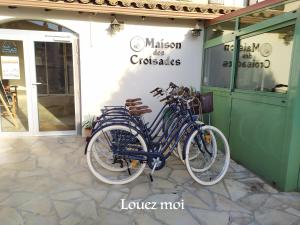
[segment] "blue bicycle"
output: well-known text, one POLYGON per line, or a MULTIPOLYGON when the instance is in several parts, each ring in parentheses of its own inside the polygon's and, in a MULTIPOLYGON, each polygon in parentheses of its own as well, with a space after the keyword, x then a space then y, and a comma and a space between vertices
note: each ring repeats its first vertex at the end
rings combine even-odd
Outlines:
POLYGON ((152 112, 148 107, 141 107, 139 103, 140 99, 132 99, 126 102, 127 106, 123 107, 107 107, 101 112, 103 113, 95 122, 92 135, 88 140, 86 147, 87 162, 90 170, 99 180, 109 184, 126 184, 136 179, 144 170, 147 164, 151 171, 149 175, 151 180, 153 180, 152 176, 156 170, 162 169, 165 165, 166 161, 179 144, 183 145, 180 153, 186 165, 188 171, 194 180, 200 184, 205 185, 212 185, 218 182, 224 177, 229 166, 230 156, 229 146, 225 137, 220 130, 212 126, 208 126, 203 123, 198 121, 192 110, 191 103, 195 101, 195 97, 189 95, 188 91, 173 86, 172 90, 168 92, 158 89, 153 92, 164 97, 165 104, 160 111, 151 125, 143 121, 143 114, 152 112))

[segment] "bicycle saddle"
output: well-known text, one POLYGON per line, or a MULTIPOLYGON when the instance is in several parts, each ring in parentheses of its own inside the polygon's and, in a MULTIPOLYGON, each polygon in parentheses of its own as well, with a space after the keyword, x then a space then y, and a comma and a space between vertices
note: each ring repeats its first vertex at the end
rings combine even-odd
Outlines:
POLYGON ((141 105, 144 103, 140 102, 126 102, 125 105, 126 106, 128 107, 133 106, 141 105))
POLYGON ((136 98, 132 99, 126 99, 126 102, 134 102, 141 101, 141 98, 136 98))
POLYGON ((151 113, 152 111, 152 110, 148 108, 149 109, 134 110, 129 110, 129 114, 135 116, 140 116, 147 113, 151 113))
POLYGON ((149 107, 145 105, 141 106, 133 106, 129 107, 129 110, 142 110, 150 108, 149 107))

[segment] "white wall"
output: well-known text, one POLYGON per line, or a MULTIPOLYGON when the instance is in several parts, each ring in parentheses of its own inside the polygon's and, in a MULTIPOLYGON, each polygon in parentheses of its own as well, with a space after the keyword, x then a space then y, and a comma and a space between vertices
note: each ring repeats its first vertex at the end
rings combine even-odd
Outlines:
MULTIPOLYGON (((202 57, 203 33, 197 38, 191 37, 190 29, 195 25, 195 21, 186 21, 163 19, 145 18, 143 21, 141 17, 118 17, 118 21, 124 21, 124 27, 120 32, 112 36, 109 32, 109 28, 111 17, 107 15, 90 15, 86 14, 54 12, 55 11, 46 12, 39 10, 13 9, 0 8, 0 21, 19 19, 37 19, 48 20, 62 25, 76 32, 79 36, 80 62, 81 92, 81 98, 82 118, 89 114, 98 114, 101 107, 112 104, 123 105, 126 98, 138 97, 142 97, 144 103, 148 105, 156 112, 160 108, 161 104, 149 94, 149 91, 158 86, 166 87, 170 81, 180 84, 200 88, 200 81, 202 57), (134 36, 147 37, 170 42, 182 42, 182 48, 174 50, 166 49, 163 58, 169 57, 181 60, 181 66, 138 65, 134 65, 130 63, 130 58, 134 52, 130 47, 130 41, 134 36)), ((152 55, 154 49, 146 48, 138 54, 143 57, 152 55)))
POLYGON ((224 5, 226 6, 241 7, 245 7, 246 5, 247 0, 224 0, 224 5))

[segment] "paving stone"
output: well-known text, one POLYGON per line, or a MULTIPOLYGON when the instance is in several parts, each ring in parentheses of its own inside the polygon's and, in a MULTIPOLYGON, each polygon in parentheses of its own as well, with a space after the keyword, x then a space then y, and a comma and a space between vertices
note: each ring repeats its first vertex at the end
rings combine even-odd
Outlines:
POLYGON ((132 225, 134 224, 133 219, 126 215, 124 215, 118 212, 115 212, 104 209, 99 209, 98 212, 99 218, 101 218, 101 219, 97 225, 132 225))
POLYGON ((232 160, 230 160, 231 164, 230 162, 230 167, 236 172, 243 172, 247 171, 247 169, 241 165, 237 163, 236 163, 232 160))
POLYGON ((36 176, 49 176, 49 172, 47 170, 43 169, 34 169, 36 170, 28 171, 21 171, 18 173, 18 177, 21 178, 31 177, 36 176))
POLYGON ((262 225, 288 225, 292 224, 298 220, 299 218, 293 215, 288 214, 281 211, 270 209, 263 209, 263 210, 255 212, 255 219, 262 225))
POLYGON ((241 206, 232 201, 228 199, 223 196, 215 194, 214 197, 215 197, 216 205, 216 209, 222 211, 235 211, 249 213, 249 210, 246 209, 241 207, 241 206))
POLYGON ((77 207, 76 211, 81 217, 88 218, 97 219, 97 213, 96 204, 92 201, 82 201, 84 202, 80 202, 79 206, 77 207))
POLYGON ((201 225, 227 225, 229 221, 229 217, 228 213, 222 212, 213 211, 197 209, 190 209, 191 213, 200 221, 201 225))
POLYGON ((182 198, 184 201, 184 205, 187 206, 195 207, 196 208, 209 209, 209 206, 204 202, 198 198, 194 195, 187 191, 186 191, 182 193, 182 198))
POLYGON ((223 224, 227 217, 231 218, 226 225, 298 225, 300 218, 300 193, 280 193, 249 171, 231 161, 230 170, 224 181, 209 187, 204 187, 195 182, 190 176, 182 162, 173 157, 168 160, 167 167, 155 173, 153 184, 149 182, 149 168, 137 179, 133 182, 125 185, 108 185, 97 180, 89 171, 83 151, 84 147, 84 139, 80 137, 28 137, 24 138, 0 139, 0 156, 6 156, 0 160, 0 224, 7 225, 13 224, 20 225, 57 225, 109 225, 120 224, 124 225, 189 224, 223 224), (125 198, 127 203, 131 201, 177 202, 184 198, 185 204, 185 210, 120 210, 120 198, 125 198))
POLYGON ((249 173, 247 172, 227 172, 226 176, 224 177, 228 179, 241 180, 247 178, 249 178, 249 173))
POLYGON ((94 200, 99 203, 103 201, 107 195, 108 193, 108 191, 104 190, 93 189, 91 188, 89 189, 84 189, 83 192, 87 195, 89 196, 94 200))
POLYGON ((25 225, 58 225, 58 222, 55 216, 39 216, 31 214, 26 214, 24 217, 25 225))
POLYGON ((274 194, 278 193, 278 190, 277 190, 270 185, 266 183, 264 183, 263 187, 266 192, 274 194))
POLYGON ((68 191, 57 193, 51 195, 51 198, 55 200, 73 200, 75 199, 80 200, 84 200, 89 199, 80 191, 75 190, 73 191, 68 191))
POLYGON ((1 193, 0 191, 0 202, 4 200, 9 197, 10 193, 6 192, 5 193, 3 192, 1 193))
POLYGON ((37 197, 39 198, 35 198, 28 202, 24 204, 20 207, 22 210, 31 212, 35 214, 42 215, 49 215, 52 207, 51 203, 49 199, 45 197, 37 197))
POLYGON ((175 184, 174 184, 167 180, 158 178, 155 178, 153 182, 151 182, 150 186, 152 187, 150 188, 154 188, 169 189, 173 189, 175 188, 175 184))
POLYGON ((0 203, 0 205, 10 206, 13 207, 17 207, 25 203, 26 202, 28 202, 38 197, 36 194, 23 192, 17 192, 19 193, 14 193, 10 195, 10 196, 0 203))
POLYGON ((38 166, 42 168, 47 168, 51 169, 52 168, 59 169, 61 168, 63 172, 67 164, 63 156, 62 155, 52 154, 49 156, 40 156, 38 159, 38 166))
MULTIPOLYGON (((0 171, 0 177, 1 179, 6 178, 14 178, 16 176, 17 172, 18 171, 10 170, 4 170, 4 169, 0 171)), ((1 189, 1 185, 0 187, 1 189)))
POLYGON ((250 213, 236 212, 231 212, 229 213, 230 217, 230 221, 233 223, 235 223, 241 225, 246 225, 252 222, 254 218, 253 217, 252 213, 248 214, 250 213))
POLYGON ((148 183, 143 183, 141 184, 140 184, 132 188, 130 193, 128 199, 139 199, 144 198, 149 195, 151 194, 151 190, 148 183))
MULTIPOLYGON (((173 170, 168 167, 164 167, 163 169, 156 171, 155 170, 154 176, 157 177, 164 178, 168 178, 172 171, 173 170)), ((155 177, 154 180, 156 179, 155 177)))
POLYGON ((39 142, 36 143, 31 146, 31 153, 37 155, 41 156, 44 155, 49 155, 51 153, 51 149, 43 143, 39 142))
POLYGON ((226 189, 223 182, 220 182, 216 184, 211 186, 207 186, 205 187, 206 189, 211 191, 211 192, 219 194, 229 198, 230 197, 227 191, 226 190, 226 189))
POLYGON ((67 191, 69 191, 81 189, 83 188, 83 185, 78 184, 67 180, 64 180, 64 181, 60 183, 60 184, 56 186, 51 190, 50 189, 50 193, 57 193, 67 191))
POLYGON ((175 170, 171 173, 170 178, 171 178, 177 182, 177 183, 181 184, 186 182, 191 179, 190 174, 189 176, 187 169, 186 171, 186 167, 185 170, 175 170))
POLYGON ((101 202, 100 206, 104 208, 111 208, 115 205, 121 202, 120 198, 121 199, 125 199, 126 198, 126 194, 125 194, 121 192, 116 191, 112 191, 110 192, 109 192, 105 199, 101 202))
POLYGON ((286 211, 287 212, 294 215, 298 216, 300 219, 300 211, 296 209, 292 208, 287 208, 286 211))
POLYGON ((70 178, 73 182, 78 183, 84 185, 88 185, 92 184, 93 179, 92 175, 89 171, 85 171, 83 172, 77 173, 73 175, 70 176, 70 178))
POLYGON ((12 191, 17 192, 22 192, 39 193, 43 193, 48 192, 56 185, 58 185, 54 180, 49 177, 39 177, 41 178, 35 177, 30 177, 26 178, 21 178, 16 180, 14 187, 12 187, 12 191))
POLYGON ((275 198, 288 205, 291 205, 292 207, 297 209, 300 210, 300 193, 283 193, 285 194, 278 195, 274 195, 275 198))
POLYGON ((1 178, 0 191, 3 192, 10 192, 14 191, 14 189, 16 185, 16 183, 14 179, 10 178, 1 178))
POLYGON ((0 153, 0 165, 14 163, 16 163, 24 161, 29 158, 29 155, 26 153, 16 153, 7 152, 3 153, 0 153))
POLYGON ((242 199, 241 200, 241 204, 242 204, 247 208, 251 210, 255 210, 262 206, 266 201, 269 197, 269 195, 267 194, 263 194, 264 193, 260 194, 253 194, 246 197, 242 199))
POLYGON ((137 225, 161 225, 161 223, 160 223, 148 215, 147 214, 143 214, 141 215, 135 215, 134 217, 137 225))
POLYGON ((272 196, 268 198, 263 206, 263 207, 267 208, 276 209, 280 209, 282 207, 283 203, 273 196, 272 196))
POLYGON ((120 192, 122 192, 128 194, 130 190, 129 188, 122 188, 121 190, 120 188, 120 192))
POLYGON ((179 209, 181 210, 155 210, 154 214, 157 219, 169 225, 178 225, 187 224, 192 225, 196 225, 200 224, 195 220, 187 210, 183 210, 179 209))
POLYGON ((209 193, 209 191, 204 189, 201 189, 196 192, 196 193, 200 198, 201 199, 209 206, 211 207, 211 208, 215 206, 215 203, 212 195, 210 191, 209 193))
POLYGON ((12 147, 8 141, 6 140, 4 140, 0 142, 0 152, 7 152, 11 150, 12 148, 12 147))
POLYGON ((91 219, 87 218, 82 218, 79 224, 77 225, 95 225, 99 223, 95 223, 95 221, 91 219))
POLYGON ((16 163, 12 163, 1 165, 1 168, 7 169, 11 169, 19 171, 25 171, 32 170, 36 168, 36 161, 33 159, 29 159, 27 160, 22 162, 16 163))
POLYGON ((230 197, 233 201, 235 201, 247 195, 250 191, 248 186, 240 182, 233 180, 224 179, 226 180, 224 182, 226 186, 229 193, 230 197))
POLYGON ((69 216, 62 220, 61 220, 59 224, 62 225, 78 225, 80 223, 81 219, 78 215, 75 215, 73 214, 69 216))
POLYGON ((58 214, 60 218, 64 218, 69 215, 70 215, 73 210, 75 207, 75 205, 71 203, 60 201, 54 201, 53 203, 57 213, 58 214))
POLYGON ((24 222, 21 216, 16 210, 17 209, 6 207, 0 207, 0 224, 7 225, 24 225, 24 222))

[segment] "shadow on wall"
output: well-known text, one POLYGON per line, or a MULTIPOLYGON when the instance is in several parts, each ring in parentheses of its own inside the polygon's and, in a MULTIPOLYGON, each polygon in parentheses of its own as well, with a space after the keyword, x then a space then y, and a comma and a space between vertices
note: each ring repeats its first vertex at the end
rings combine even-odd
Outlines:
MULTIPOLYGON (((181 46, 172 49, 168 48, 162 49, 163 48, 151 49, 150 53, 143 54, 133 51, 130 53, 132 58, 128 58, 129 65, 123 75, 117 83, 118 87, 116 91, 110 93, 110 95, 108 99, 102 103, 102 106, 107 105, 124 105, 126 99, 139 97, 142 98, 143 104, 149 106, 153 112, 144 116, 147 121, 151 121, 159 111, 162 105, 158 98, 154 97, 150 93, 150 91, 157 87, 167 88, 171 81, 179 85, 192 86, 199 90, 200 88, 201 64, 202 52, 199 52, 199 57, 189 57, 185 54, 192 53, 197 54, 190 42, 196 42, 201 45, 200 39, 192 36, 190 30, 185 35, 185 39, 181 42, 181 46), (152 55, 156 51, 164 51, 164 55, 158 56, 152 55), (184 55, 180 52, 184 50, 184 55), (162 63, 165 65, 158 65, 162 63)), ((137 45, 140 40, 135 40, 137 45)), ((158 39, 154 39, 154 46, 157 40, 158 39)))

